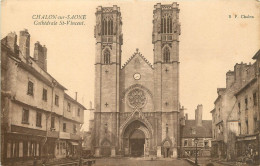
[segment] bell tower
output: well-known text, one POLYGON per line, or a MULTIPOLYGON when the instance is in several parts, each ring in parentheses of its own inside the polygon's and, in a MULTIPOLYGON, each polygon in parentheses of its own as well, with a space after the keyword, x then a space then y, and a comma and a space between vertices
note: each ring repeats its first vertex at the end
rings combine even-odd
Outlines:
POLYGON ((162 5, 159 3, 154 6, 154 10, 153 12, 154 16, 153 23, 153 35, 154 53, 154 65, 155 71, 154 75, 155 83, 155 94, 157 103, 155 107, 156 111, 163 111, 161 112, 170 111, 178 111, 179 103, 179 41, 180 29, 179 16, 179 12, 178 5, 175 1, 172 5, 162 5))
POLYGON ((154 102, 156 112, 161 112, 162 117, 158 118, 161 125, 158 130, 158 141, 161 142, 162 147, 157 147, 157 149, 161 149, 161 154, 167 153, 164 151, 170 151, 171 157, 177 157, 177 145, 179 145, 178 135, 179 131, 178 127, 179 125, 178 119, 179 107, 179 37, 180 33, 179 12, 178 4, 175 1, 174 3, 165 5, 158 3, 154 6, 153 17, 153 27, 152 42, 154 45, 154 102), (168 141, 171 146, 170 149, 165 149, 163 145, 165 141, 168 141))
POLYGON ((120 8, 115 5, 112 7, 105 7, 99 6, 96 11, 96 22, 94 35, 96 39, 95 71, 95 109, 94 138, 95 154, 96 156, 103 155, 113 155, 116 151, 111 147, 115 147, 117 143, 116 138, 118 134, 117 124, 118 118, 117 118, 119 111, 119 75, 121 63, 121 45, 123 44, 122 35, 122 25, 120 8), (107 148, 109 147, 111 151, 109 152, 106 151, 107 154, 100 154, 102 147, 102 142, 105 142, 107 148))

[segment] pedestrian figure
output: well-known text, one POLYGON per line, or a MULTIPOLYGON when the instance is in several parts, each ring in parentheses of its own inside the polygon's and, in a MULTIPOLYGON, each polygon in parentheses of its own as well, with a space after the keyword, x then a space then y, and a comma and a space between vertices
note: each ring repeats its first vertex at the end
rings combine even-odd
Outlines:
POLYGON ((35 157, 33 162, 33 166, 37 166, 37 158, 35 157))

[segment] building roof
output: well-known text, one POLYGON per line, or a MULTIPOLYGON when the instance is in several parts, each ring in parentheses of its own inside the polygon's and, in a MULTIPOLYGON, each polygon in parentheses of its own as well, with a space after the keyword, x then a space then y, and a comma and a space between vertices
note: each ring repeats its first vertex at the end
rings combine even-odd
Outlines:
POLYGON ((235 94, 235 96, 237 96, 242 92, 251 86, 253 85, 251 84, 254 84, 257 80, 257 78, 255 77, 252 79, 246 84, 239 89, 235 94))
POLYGON ((260 55, 260 48, 255 55, 254 55, 252 59, 257 59, 260 55))
MULTIPOLYGON (((55 79, 55 78, 46 71, 41 69, 41 71, 45 72, 48 76, 50 76, 52 80, 51 81, 49 80, 42 74, 38 71, 32 66, 22 61, 19 57, 19 47, 18 45, 14 53, 9 46, 6 44, 6 37, 1 40, 1 48, 3 48, 9 51, 7 55, 11 54, 11 56, 8 56, 12 58, 12 56, 19 59, 18 66, 21 67, 28 72, 45 83, 49 86, 55 85, 63 90, 68 90, 56 80, 55 79)), ((31 60, 35 61, 34 60, 31 56, 30 59, 31 60)), ((38 65, 36 62, 35 65, 38 65)))
POLYGON ((80 103, 78 101, 74 99, 66 93, 64 93, 64 98, 65 98, 79 105, 80 106, 85 110, 87 109, 80 103))
POLYGON ((127 63, 128 65, 130 61, 136 56, 140 56, 147 64, 149 66, 153 69, 153 67, 151 63, 140 53, 138 49, 136 49, 136 51, 125 63, 122 67, 122 69, 126 67, 127 65, 127 63))
POLYGON ((202 120, 202 126, 196 126, 196 121, 194 120, 186 120, 185 123, 185 125, 183 129, 183 138, 193 138, 197 137, 202 138, 211 138, 212 136, 212 120, 202 120), (192 130, 195 130, 196 132, 194 135, 192 132, 192 130))
POLYGON ((216 111, 215 107, 214 109, 209 112, 212 113, 216 111))

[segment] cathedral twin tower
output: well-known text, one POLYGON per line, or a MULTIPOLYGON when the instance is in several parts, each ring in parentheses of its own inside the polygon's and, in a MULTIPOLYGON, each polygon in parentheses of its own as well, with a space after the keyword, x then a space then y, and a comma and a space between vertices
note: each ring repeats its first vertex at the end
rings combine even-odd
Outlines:
POLYGON ((152 42, 154 45, 154 62, 152 66, 137 49, 134 54, 122 68, 121 65, 121 47, 123 43, 122 26, 122 21, 120 8, 116 6, 110 7, 98 7, 96 13, 96 21, 95 32, 96 44, 95 67, 95 102, 94 125, 92 137, 92 143, 95 156, 114 156, 118 155, 125 156, 144 156, 171 157, 176 158, 180 150, 180 119, 179 86, 179 37, 180 33, 179 12, 178 4, 163 5, 159 3, 154 6, 153 17, 153 27, 152 42))

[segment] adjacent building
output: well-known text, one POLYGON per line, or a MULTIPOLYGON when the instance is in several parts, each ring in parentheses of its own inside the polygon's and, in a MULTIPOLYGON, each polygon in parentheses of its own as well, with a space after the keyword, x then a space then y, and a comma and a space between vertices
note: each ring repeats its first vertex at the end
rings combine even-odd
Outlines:
POLYGON ((210 120, 202 120, 203 107, 202 105, 198 105, 195 111, 195 120, 190 120, 189 121, 188 116, 186 113, 185 123, 183 127, 182 138, 181 137, 182 147, 182 156, 184 157, 188 157, 192 156, 195 157, 196 153, 196 145, 194 139, 198 139, 197 149, 198 151, 198 156, 208 157, 211 156, 210 150, 211 151, 212 130, 211 125, 212 127, 212 121, 210 120))
POLYGON ((92 154, 94 150, 92 144, 95 138, 92 137, 93 133, 94 117, 94 109, 92 107, 92 102, 90 102, 90 104, 89 109, 87 109, 89 112, 89 126, 88 131, 83 133, 83 139, 82 146, 83 150, 87 151, 90 155, 91 152, 92 154))
POLYGON ((247 64, 242 62, 234 66, 234 71, 228 71, 226 74, 226 88, 220 88, 217 90, 218 94, 218 97, 215 101, 215 108, 211 111, 212 115, 212 129, 213 133, 212 150, 212 155, 218 157, 225 158, 228 160, 237 160, 238 158, 242 158, 246 156, 255 160, 259 157, 259 121, 260 115, 259 98, 259 57, 260 51, 258 51, 252 59, 256 60, 252 65, 251 63, 247 64))
POLYGON ((72 154, 76 154, 75 146, 80 145, 81 138, 78 135, 80 126, 83 122, 83 118, 85 107, 65 93, 66 88, 61 84, 47 72, 47 48, 38 42, 35 43, 34 48, 33 57, 30 56, 30 33, 26 30, 20 31, 19 42, 19 46, 17 43, 17 35, 13 32, 9 33, 6 37, 1 40, 1 157, 3 162, 25 160, 47 156, 60 158, 72 154), (70 104, 70 110, 68 107, 70 104))
POLYGON ((238 135, 236 140, 237 158, 247 154, 251 157, 249 158, 255 159, 260 158, 259 153, 260 144, 259 143, 259 123, 260 119, 259 115, 260 111, 259 106, 259 69, 259 63, 260 49, 253 58, 257 61, 251 65, 249 64, 245 69, 241 71, 242 80, 245 80, 242 85, 235 94, 237 100, 238 128, 238 135))

